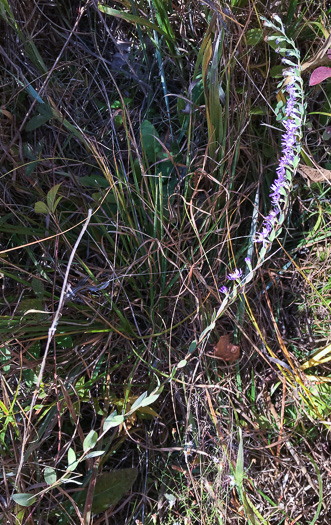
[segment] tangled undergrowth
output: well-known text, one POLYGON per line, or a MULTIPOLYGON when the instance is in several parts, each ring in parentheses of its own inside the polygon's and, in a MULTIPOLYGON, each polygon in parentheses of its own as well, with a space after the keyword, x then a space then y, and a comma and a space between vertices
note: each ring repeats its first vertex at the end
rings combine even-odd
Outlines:
POLYGON ((330 239, 331 109, 329 3, 322 0, 270 2, 191 0, 62 1, 0 0, 1 109, 0 118, 1 243, 0 248, 2 288, 0 319, 1 398, 0 403, 0 517, 5 524, 225 524, 316 525, 330 523, 331 483, 330 429, 330 239), (292 109, 302 95, 300 130, 292 109))

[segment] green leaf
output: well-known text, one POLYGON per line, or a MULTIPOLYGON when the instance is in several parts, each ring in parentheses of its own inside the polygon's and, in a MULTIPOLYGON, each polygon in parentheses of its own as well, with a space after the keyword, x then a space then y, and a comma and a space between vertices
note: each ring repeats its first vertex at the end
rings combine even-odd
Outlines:
POLYGON ((50 119, 51 118, 46 115, 37 115, 33 117, 32 117, 25 126, 25 130, 28 131, 33 131, 37 129, 49 121, 50 119))
POLYGON ((122 415, 117 415, 117 412, 115 411, 109 416, 108 416, 104 422, 103 427, 103 431, 105 432, 109 429, 118 426, 123 423, 124 419, 124 416, 122 415))
POLYGON ((45 203, 41 201, 37 201, 34 206, 34 209, 35 213, 48 214, 51 212, 45 203))
POLYGON ((36 497, 33 495, 26 493, 20 493, 18 494, 14 494, 12 497, 12 498, 15 502, 16 503, 24 507, 26 507, 31 505, 36 502, 36 497))
POLYGON ((151 394, 151 395, 144 399, 140 406, 141 407, 145 407, 150 405, 155 402, 158 398, 160 394, 151 394))
POLYGON ((56 471, 51 467, 46 467, 44 471, 44 478, 46 482, 48 485, 52 485, 56 482, 57 478, 56 471))
POLYGON ((102 455, 106 452, 104 451, 92 451, 92 452, 86 455, 85 459, 87 459, 101 456, 102 455))
POLYGON ((49 121, 50 119, 54 118, 54 115, 53 110, 51 106, 45 103, 41 104, 40 103, 37 107, 39 114, 34 116, 29 120, 25 126, 25 130, 28 131, 33 131, 49 121))
MULTIPOLYGON (((111 472, 107 472, 102 474, 97 477, 92 506, 92 512, 97 514, 106 511, 111 505, 115 505, 131 488, 137 477, 138 471, 134 468, 126 468, 128 469, 115 470, 111 472)), ((77 502, 80 506, 84 504, 86 497, 87 490, 85 489, 77 498, 77 502)))
POLYGON ((54 204, 53 209, 53 213, 54 213, 59 203, 62 198, 62 196, 61 196, 59 197, 58 197, 54 204))
POLYGON ((158 152, 162 149, 160 144, 154 137, 160 138, 155 128, 150 121, 146 120, 142 124, 140 129, 142 142, 142 146, 144 150, 148 160, 153 163, 156 161, 156 156, 158 152))
POLYGON ((187 363, 187 360, 184 359, 180 361, 177 366, 178 369, 185 367, 187 363))
POLYGON ((161 393, 152 393, 151 395, 147 396, 147 392, 145 392, 134 402, 129 413, 131 413, 140 408, 148 406, 155 402, 158 398, 160 394, 161 393))
POLYGON ((142 406, 143 406, 142 403, 145 399, 147 396, 147 392, 144 392, 144 393, 140 395, 132 405, 131 408, 130 412, 135 410, 142 406))
POLYGON ((31 285, 33 290, 37 297, 43 298, 45 294, 45 289, 44 285, 42 281, 34 277, 31 282, 31 285))
POLYGON ((50 105, 46 103, 41 103, 43 104, 38 104, 37 109, 40 114, 48 118, 49 119, 53 118, 55 115, 53 109, 50 105))
POLYGON ((105 188, 109 187, 109 183, 105 177, 104 176, 96 175, 92 175, 88 176, 89 175, 85 176, 79 177, 77 179, 80 184, 84 187, 99 188, 105 188))
POLYGON ((90 449, 94 448, 97 442, 98 436, 97 432, 93 430, 91 430, 84 440, 83 444, 83 448, 84 452, 85 452, 90 449))
POLYGON ((188 351, 189 354, 191 354, 195 351, 197 344, 197 343, 194 339, 190 344, 188 351))
POLYGON ((52 187, 47 194, 47 205, 51 213, 52 212, 53 213, 61 197, 55 202, 56 197, 58 190, 61 185, 61 183, 52 187))
POLYGON ((283 66, 278 64, 278 65, 273 66, 270 70, 270 76, 273 78, 283 78, 283 66))
POLYGON ((262 31, 262 30, 258 28, 255 28, 248 30, 245 35, 246 35, 247 44, 253 46, 257 44, 261 41, 263 36, 262 31))
POLYGON ((239 432, 239 445, 237 459, 235 471, 235 482, 237 486, 239 491, 242 492, 242 488, 244 476, 244 463, 243 448, 243 444, 242 431, 240 427, 239 432))
POLYGON ((76 459, 76 455, 74 450, 70 447, 68 451, 68 470, 70 471, 74 471, 76 468, 78 464, 78 462, 76 459))

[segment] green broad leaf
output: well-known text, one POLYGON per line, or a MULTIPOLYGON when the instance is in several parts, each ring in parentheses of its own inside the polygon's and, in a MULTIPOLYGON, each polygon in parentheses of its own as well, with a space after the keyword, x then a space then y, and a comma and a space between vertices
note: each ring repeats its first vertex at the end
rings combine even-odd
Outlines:
POLYGON ((155 137, 160 138, 155 128, 150 121, 146 120, 142 124, 140 130, 141 134, 142 146, 144 150, 148 160, 153 163, 156 161, 156 156, 158 152, 162 149, 160 144, 155 137))
POLYGON ((123 423, 124 419, 124 416, 122 415, 117 415, 117 412, 115 411, 109 416, 108 416, 104 422, 103 427, 103 432, 105 432, 111 428, 118 426, 123 423))
POLYGON ((246 36, 247 44, 252 46, 256 45, 262 40, 263 36, 262 30, 258 28, 254 28, 249 30, 248 30, 245 35, 246 36))
POLYGON ((87 459, 101 456, 102 455, 106 452, 104 451, 94 451, 86 455, 85 459, 87 459))
POLYGON ((84 440, 83 444, 83 448, 84 452, 85 452, 90 449, 94 448, 97 442, 98 436, 97 432, 93 430, 91 430, 84 440))
POLYGON ((195 351, 197 344, 197 343, 195 340, 191 342, 188 350, 188 353, 191 354, 195 351))
POLYGON ((37 498, 33 495, 26 493, 20 493, 18 494, 14 494, 12 497, 13 500, 19 505, 26 507, 31 505, 34 504, 37 498))
POLYGON ((109 187, 109 183, 105 177, 98 175, 91 175, 89 176, 85 176, 77 178, 78 182, 84 187, 99 188, 107 188, 109 187))
POLYGON ((283 78, 283 66, 281 65, 274 65, 270 70, 270 76, 273 78, 283 78))
POLYGON ((76 459, 76 455, 74 450, 70 447, 68 451, 68 470, 70 471, 74 471, 76 468, 78 464, 78 462, 76 459))
POLYGON ((131 408, 130 412, 131 412, 137 409, 142 406, 143 406, 142 404, 145 399, 147 396, 147 392, 144 392, 144 393, 140 395, 132 405, 131 408))
POLYGON ((58 197, 54 204, 53 209, 53 213, 54 213, 59 203, 62 198, 62 196, 61 196, 59 197, 58 197))
POLYGON ((49 117, 46 115, 40 115, 40 114, 33 117, 29 120, 25 126, 25 130, 28 131, 33 131, 37 129, 49 121, 51 117, 49 117))
POLYGON ((47 194, 47 205, 51 213, 52 211, 52 214, 55 210, 58 203, 61 198, 61 197, 58 198, 56 202, 55 201, 57 193, 61 185, 61 183, 52 187, 47 194))
POLYGON ((34 209, 35 213, 45 214, 49 214, 50 212, 49 208, 47 206, 44 202, 40 201, 37 201, 34 206, 34 209))
POLYGON ((44 478, 46 482, 48 485, 52 485, 56 482, 57 478, 56 471, 51 467, 46 467, 44 471, 44 478))
MULTIPOLYGON (((158 398, 160 394, 152 394, 147 397, 144 398, 140 403, 139 408, 148 406, 154 403, 158 398)), ((133 405, 132 408, 130 412, 133 410, 133 405)))
POLYGON ((48 118, 49 119, 53 118, 55 115, 52 107, 47 103, 41 103, 43 104, 38 104, 37 109, 40 114, 48 118))
POLYGON ((49 104, 43 103, 44 104, 39 104, 37 107, 39 114, 34 116, 29 120, 25 126, 25 130, 28 131, 33 131, 37 129, 46 123, 54 117, 53 109, 52 108, 49 104))
POLYGON ((187 363, 187 360, 184 359, 180 361, 177 366, 178 369, 185 367, 187 363))
POLYGON ((31 285, 34 292, 38 298, 43 298, 45 295, 45 289, 44 285, 42 281, 34 277, 31 282, 31 285))
MULTIPOLYGON (((111 505, 115 505, 131 488, 137 477, 138 471, 134 468, 125 468, 127 469, 116 470, 102 474, 97 477, 93 499, 92 512, 97 514, 106 511, 111 505)), ((82 506, 85 502, 87 490, 86 488, 77 498, 78 505, 82 506)))

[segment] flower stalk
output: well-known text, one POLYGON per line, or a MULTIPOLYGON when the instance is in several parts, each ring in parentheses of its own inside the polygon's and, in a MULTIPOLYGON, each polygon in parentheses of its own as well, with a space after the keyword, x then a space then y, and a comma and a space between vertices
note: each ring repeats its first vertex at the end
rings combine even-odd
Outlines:
MULTIPOLYGON (((292 182, 299 163, 301 147, 302 129, 305 119, 305 112, 306 106, 304 102, 303 82, 301 76, 300 55, 293 40, 287 37, 282 21, 278 16, 274 14, 272 22, 264 19, 264 25, 273 28, 279 35, 266 37, 266 41, 275 40, 279 47, 275 51, 285 54, 282 62, 290 67, 284 71, 285 80, 276 86, 282 89, 286 103, 279 101, 275 110, 277 120, 282 122, 284 129, 281 141, 282 148, 281 155, 276 172, 277 176, 270 188, 271 210, 264 220, 260 230, 255 234, 254 244, 258 245, 258 261, 256 267, 253 269, 249 260, 249 273, 242 279, 243 271, 237 268, 227 276, 228 280, 236 281, 241 288, 253 278, 254 273, 264 260, 267 253, 271 248, 273 241, 280 235, 286 215, 292 188, 292 182)), ((225 293, 225 287, 221 287, 222 293, 225 293)))
POLYGON ((257 232, 253 241, 257 248, 258 260, 254 268, 250 258, 245 259, 248 271, 243 277, 242 269, 236 268, 227 276, 228 280, 234 282, 232 289, 222 285, 219 291, 224 294, 224 298, 218 310, 214 312, 211 323, 203 332, 200 337, 199 343, 215 328, 215 322, 235 300, 240 292, 253 278, 256 271, 264 261, 267 253, 271 248, 273 241, 280 235, 288 207, 292 188, 292 182, 299 163, 301 147, 302 131, 305 120, 306 105, 304 99, 303 82, 301 76, 300 54, 295 45, 294 41, 286 35, 284 25, 278 16, 274 14, 272 22, 261 17, 264 21, 264 25, 274 30, 278 35, 265 37, 267 41, 275 41, 278 46, 276 51, 285 55, 282 60, 283 64, 289 66, 284 72, 285 79, 276 87, 282 90, 286 102, 279 101, 275 110, 277 120, 282 122, 284 129, 281 141, 282 148, 279 162, 276 172, 277 176, 270 188, 271 210, 265 218, 259 232, 257 232))

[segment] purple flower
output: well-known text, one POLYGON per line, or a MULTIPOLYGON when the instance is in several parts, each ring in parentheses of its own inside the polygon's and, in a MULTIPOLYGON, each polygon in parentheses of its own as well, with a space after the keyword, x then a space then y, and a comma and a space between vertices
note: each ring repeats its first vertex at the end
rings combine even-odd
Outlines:
POLYGON ((262 231, 257 233, 255 237, 255 242, 258 243, 262 243, 264 247, 268 242, 268 238, 270 234, 270 230, 267 230, 265 227, 262 231))
POLYGON ((279 212, 279 210, 271 210, 268 216, 266 217, 264 222, 272 227, 278 222, 278 218, 277 216, 279 212))
POLYGON ((250 257, 247 257, 244 259, 247 265, 251 265, 251 261, 250 257))
POLYGON ((291 177, 293 169, 293 163, 297 155, 295 147, 300 129, 300 113, 297 107, 296 72, 294 69, 287 72, 287 77, 290 79, 285 89, 289 95, 287 101, 285 109, 285 118, 283 122, 285 130, 281 140, 282 148, 282 153, 278 166, 276 170, 277 176, 270 188, 270 192, 269 196, 273 207, 268 215, 263 222, 261 231, 256 234, 254 242, 262 243, 264 248, 269 242, 271 232, 276 228, 279 221, 278 216, 280 212, 282 203, 286 202, 286 197, 291 188, 291 177))
POLYGON ((242 270, 240 269, 235 269, 234 273, 228 274, 227 279, 230 280, 237 280, 241 278, 243 274, 242 270))
POLYGON ((219 290, 219 292, 223 294, 227 294, 228 292, 228 290, 226 286, 222 286, 219 290))

